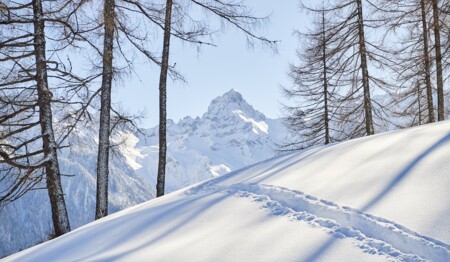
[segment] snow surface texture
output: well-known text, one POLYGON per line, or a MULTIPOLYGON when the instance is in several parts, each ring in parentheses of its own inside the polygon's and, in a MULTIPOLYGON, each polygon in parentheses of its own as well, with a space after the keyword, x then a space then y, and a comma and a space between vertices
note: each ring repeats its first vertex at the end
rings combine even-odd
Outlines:
POLYGON ((275 158, 190 187, 119 212, 80 228, 55 240, 50 241, 8 257, 3 261, 285 261, 450 261, 450 189, 450 121, 438 123, 354 140, 338 144, 306 150, 275 158))
MULTIPOLYGON (((213 100, 207 112, 200 118, 187 117, 177 123, 169 120, 168 135, 167 193, 207 179, 225 174, 229 172, 274 156, 274 142, 278 142, 285 137, 286 132, 280 119, 269 119, 249 105, 236 90, 232 90, 213 100)), ((113 142, 120 145, 114 149, 118 152, 112 154, 110 172, 111 176, 110 193, 110 213, 141 203, 154 197, 154 193, 158 156, 158 126, 145 131, 145 135, 123 132, 114 137, 113 142)), ((95 212, 96 167, 98 140, 97 130, 91 130, 83 128, 70 137, 71 149, 61 151, 60 157, 62 172, 76 177, 63 177, 63 183, 72 229, 93 221, 95 212)), ((52 229, 50 210, 46 190, 40 190, 29 194, 0 211, 0 257, 13 253, 47 239, 52 229)))

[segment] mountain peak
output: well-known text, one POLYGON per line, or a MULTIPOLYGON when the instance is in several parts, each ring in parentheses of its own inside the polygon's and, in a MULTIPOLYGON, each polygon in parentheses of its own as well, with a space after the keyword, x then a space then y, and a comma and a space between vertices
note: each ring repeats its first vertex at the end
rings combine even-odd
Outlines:
POLYGON ((242 102, 244 100, 242 95, 235 89, 231 89, 223 95, 222 94, 222 99, 223 99, 229 102, 242 102))
POLYGON ((253 118, 256 120, 260 120, 265 119, 265 116, 261 113, 253 108, 243 97, 236 89, 232 89, 227 92, 221 96, 214 98, 208 107, 208 111, 205 115, 210 117, 228 115, 235 115, 236 110, 238 110, 249 117, 253 118))
POLYGON ((244 102, 247 103, 244 99, 242 95, 235 89, 232 89, 228 91, 221 96, 215 98, 211 101, 210 106, 211 108, 211 105, 218 104, 224 105, 225 104, 230 104, 234 103, 239 104, 244 102))

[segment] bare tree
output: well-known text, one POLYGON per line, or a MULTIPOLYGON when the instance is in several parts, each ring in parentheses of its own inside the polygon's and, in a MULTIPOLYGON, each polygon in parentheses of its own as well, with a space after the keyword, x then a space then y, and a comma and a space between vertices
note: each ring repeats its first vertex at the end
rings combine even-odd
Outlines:
POLYGON ((364 99, 365 126, 367 135, 371 135, 374 134, 373 120, 372 113, 372 102, 370 96, 369 75, 368 68, 367 55, 365 35, 364 28, 364 18, 363 13, 362 0, 356 0, 357 20, 358 27, 359 49, 359 54, 361 61, 362 80, 364 99))
POLYGON ((23 4, 12 2, 8 5, 2 4, 0 25, 5 26, 4 31, 8 34, 3 36, 1 42, 1 61, 12 67, 6 74, 2 74, 2 93, 1 106, 6 114, 1 116, 2 132, 1 139, 2 143, 0 152, 1 162, 11 166, 6 175, 10 178, 11 172, 17 172, 14 176, 10 187, 6 188, 6 194, 1 198, 6 199, 19 196, 38 183, 41 178, 35 176, 38 169, 45 168, 45 178, 52 211, 52 218, 56 235, 61 235, 70 231, 70 225, 63 193, 57 151, 58 147, 53 128, 53 117, 51 105, 53 95, 49 88, 48 67, 44 11, 42 0, 34 0, 23 4), (17 136, 38 127, 40 127, 40 133, 30 138, 17 136), (42 141, 42 149, 30 148, 37 140, 42 141), (30 162, 31 158, 36 161, 30 162))
POLYGON ((108 188, 109 166, 110 129, 111 96, 111 92, 113 77, 113 56, 114 42, 115 20, 116 15, 114 11, 115 5, 115 0, 104 0, 103 16, 104 26, 104 32, 103 51, 102 56, 103 60, 102 64, 103 68, 102 76, 101 93, 100 125, 99 132, 99 141, 97 167, 97 180, 96 203, 96 213, 95 218, 100 219, 108 214, 108 188))
POLYGON ((428 27, 431 9, 430 3, 423 0, 412 0, 390 1, 381 1, 378 10, 381 15, 379 19, 387 24, 387 31, 394 33, 390 38, 395 38, 398 43, 391 41, 392 56, 395 58, 391 64, 394 69, 392 73, 396 76, 397 85, 393 88, 392 93, 393 99, 390 107, 394 109, 394 115, 406 121, 398 120, 396 125, 400 127, 407 127, 435 121, 435 116, 433 102, 433 89, 431 72, 432 68, 429 45, 430 44, 428 27))
POLYGON ((364 12, 364 8, 370 8, 369 4, 363 5, 363 0, 348 0, 344 1, 326 1, 323 9, 303 5, 306 10, 315 13, 325 12, 332 18, 327 23, 327 29, 325 33, 328 37, 328 48, 331 55, 327 65, 335 68, 335 72, 328 77, 333 80, 328 85, 339 86, 339 110, 334 113, 339 120, 338 130, 342 130, 340 140, 375 134, 375 116, 380 126, 385 121, 386 113, 382 105, 372 98, 372 91, 387 92, 389 85, 383 75, 378 73, 386 67, 389 59, 387 53, 375 37, 368 39, 365 30, 368 28, 375 31, 379 27, 378 23, 372 19, 368 19, 364 12), (373 74, 368 74, 371 69, 373 74))
POLYGON ((75 14, 85 1, 61 1, 57 3, 46 3, 41 0, 0 3, 0 107, 2 111, 0 118, 0 151, 1 181, 0 204, 7 204, 19 198, 30 190, 41 187, 41 183, 45 181, 50 201, 55 234, 59 236, 70 231, 70 225, 65 204, 58 159, 58 150, 62 148, 67 137, 77 124, 85 118, 89 104, 93 100, 87 87, 98 75, 92 75, 81 77, 73 72, 69 56, 64 63, 61 58, 65 53, 67 47, 73 47, 81 30, 75 14), (52 119, 58 118, 57 125, 52 119))
POLYGON ((438 0, 432 0, 433 20, 434 44, 435 54, 436 70, 437 86, 438 108, 438 121, 442 121, 445 120, 444 97, 443 77, 442 54, 441 50, 440 27, 440 16, 439 12, 440 12, 438 4, 438 0))
POLYGON ((162 60, 159 84, 159 98, 160 102, 159 109, 159 158, 158 162, 157 183, 156 187, 157 191, 157 197, 164 195, 165 183, 165 176, 166 158, 167 144, 166 135, 167 123, 166 125, 167 117, 167 110, 166 106, 167 102, 167 77, 169 61, 170 42, 172 11, 172 0, 167 0, 166 3, 165 24, 164 29, 164 36, 163 43, 162 60))
POLYGON ((426 5, 424 0, 420 0, 421 19, 422 25, 423 48, 423 61, 425 73, 425 80, 427 96, 428 112, 429 122, 431 123, 435 121, 434 112, 432 89, 431 81, 430 64, 428 36, 427 19, 426 5))
POLYGON ((297 50, 297 54, 300 64, 296 65, 291 64, 289 75, 294 84, 294 88, 282 88, 283 93, 288 99, 293 100, 294 105, 284 105, 287 114, 286 121, 286 125, 291 135, 296 140, 290 143, 282 145, 280 149, 282 151, 298 149, 320 144, 327 144, 337 141, 337 133, 334 113, 338 110, 337 103, 337 87, 330 85, 330 75, 334 74, 332 66, 328 62, 331 58, 328 43, 329 39, 326 34, 328 24, 325 12, 323 9, 321 13, 315 14, 318 18, 313 29, 305 33, 297 31, 298 37, 301 42, 301 48, 297 50))

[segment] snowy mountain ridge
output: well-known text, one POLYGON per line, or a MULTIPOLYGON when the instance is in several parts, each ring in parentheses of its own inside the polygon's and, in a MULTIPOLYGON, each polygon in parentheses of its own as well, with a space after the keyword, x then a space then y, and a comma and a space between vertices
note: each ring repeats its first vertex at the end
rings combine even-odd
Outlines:
MULTIPOLYGON (((168 130, 167 191, 170 192, 215 176, 222 175, 231 171, 266 159, 275 155, 276 143, 281 143, 286 136, 287 132, 280 119, 272 119, 268 118, 248 104, 239 92, 233 89, 223 95, 212 100, 207 112, 201 117, 185 117, 177 123, 169 121, 167 126, 168 130)), ((134 161, 141 168, 136 168, 136 172, 146 179, 149 184, 155 185, 158 155, 158 126, 144 131, 146 135, 138 135, 138 141, 134 147, 134 152, 140 157, 135 157, 134 161)))
MULTIPOLYGON (((166 187, 168 193, 200 181, 225 174, 229 172, 274 156, 275 143, 281 141, 286 133, 280 119, 269 119, 246 102, 240 93, 235 90, 231 90, 222 96, 215 98, 211 103, 206 113, 201 117, 186 117, 176 123, 172 120, 168 120, 168 155, 166 187)), ((158 127, 145 130, 143 135, 129 131, 119 132, 111 141, 117 145, 115 153, 111 154, 110 171, 110 213, 115 212, 153 198, 155 185, 158 156, 158 127)), ((74 229, 94 220, 97 147, 98 143, 97 130, 82 128, 70 135, 71 148, 60 152, 61 169, 63 174, 73 175, 75 177, 63 177, 63 185, 71 224, 74 229)), ((0 242, 6 244, 0 245, 0 257, 13 253, 47 239, 51 232, 52 226, 47 193, 44 189, 31 192, 24 197, 0 210, 0 242)))

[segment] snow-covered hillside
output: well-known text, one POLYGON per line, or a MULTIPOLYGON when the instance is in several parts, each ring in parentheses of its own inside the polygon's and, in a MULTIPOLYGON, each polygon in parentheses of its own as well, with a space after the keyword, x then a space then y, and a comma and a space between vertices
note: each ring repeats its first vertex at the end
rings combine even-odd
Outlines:
MULTIPOLYGON (((96 185, 97 133, 93 130, 78 131, 72 135, 69 142, 71 146, 69 150, 62 151, 59 156, 61 169, 64 175, 63 182, 65 197, 72 229, 79 227, 94 220, 95 212, 96 185)), ((51 220, 50 206, 46 190, 33 190, 18 200, 8 205, 0 210, 0 257, 34 245, 47 239, 52 234, 53 226, 51 220)), ((110 180, 109 209, 112 213, 148 200, 155 196, 154 190, 138 175, 134 171, 120 153, 112 154, 110 165, 111 175, 110 180)), ((117 136, 115 140, 121 139, 117 136)))
POLYGON ((319 147, 278 157, 178 191, 122 211, 87 225, 61 237, 6 258, 5 261, 450 261, 450 121, 439 123, 363 138, 324 147, 319 147))
MULTIPOLYGON (((200 118, 187 117, 177 123, 169 120, 168 133, 167 191, 170 192, 206 179, 224 174, 242 167, 273 157, 275 143, 284 138, 286 133, 280 119, 269 119, 249 105, 237 91, 233 90, 213 100, 207 112, 200 118)), ((154 192, 158 157, 158 127, 143 131, 144 135, 131 132, 122 132, 113 139, 119 146, 114 148, 117 153, 112 154, 110 171, 111 175, 110 190, 110 212, 115 212, 150 199, 154 196, 154 192)), ((63 184, 72 228, 79 227, 94 220, 97 147, 97 131, 83 127, 70 137, 70 149, 63 150, 60 155, 62 172, 73 177, 63 177, 63 184)), ((50 210, 46 190, 32 192, 0 211, 0 257, 13 253, 47 239, 52 229, 50 210)))

